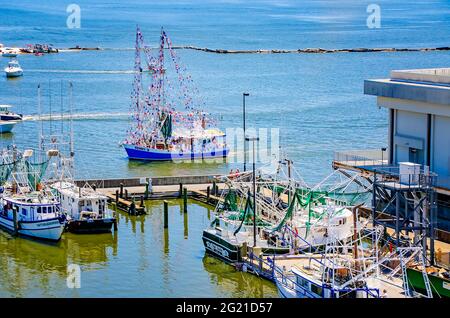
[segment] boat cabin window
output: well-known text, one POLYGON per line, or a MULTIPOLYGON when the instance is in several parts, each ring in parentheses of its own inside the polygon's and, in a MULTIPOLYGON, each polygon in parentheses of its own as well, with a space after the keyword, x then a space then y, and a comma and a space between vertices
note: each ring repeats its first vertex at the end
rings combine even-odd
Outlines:
POLYGON ((22 215, 26 216, 27 214, 27 210, 24 208, 22 208, 22 215))
POLYGON ((41 207, 37 207, 37 213, 40 214, 41 212, 41 207))
POLYGON ((297 276, 297 283, 298 285, 307 289, 308 289, 308 282, 307 280, 302 278, 302 277, 297 276))
POLYGON ((344 225, 346 223, 346 219, 344 218, 339 220, 339 225, 344 225))
POLYGON ((318 295, 322 295, 322 290, 324 289, 320 286, 313 284, 311 284, 311 291, 314 293, 318 295))

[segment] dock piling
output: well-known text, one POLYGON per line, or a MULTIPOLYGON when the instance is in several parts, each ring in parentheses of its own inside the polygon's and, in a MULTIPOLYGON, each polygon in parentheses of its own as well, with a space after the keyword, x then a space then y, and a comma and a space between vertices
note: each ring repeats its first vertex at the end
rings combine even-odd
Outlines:
POLYGON ((129 190, 125 189, 125 199, 128 200, 129 196, 128 195, 128 191, 129 190))
POLYGON ((209 202, 210 196, 210 188, 208 185, 207 190, 207 202, 209 202))
POLYGON ((183 192, 182 193, 183 190, 183 186, 181 182, 179 185, 179 196, 181 199, 183 192))
POLYGON ((183 203, 184 213, 187 213, 187 188, 183 188, 183 203))
POLYGON ((144 196, 140 196, 140 207, 143 207, 144 205, 144 196))
POLYGON ((168 203, 165 199, 164 201, 164 228, 167 229, 168 227, 168 203))
POLYGON ((113 223, 113 228, 116 233, 118 229, 117 218, 117 213, 115 210, 113 213, 114 222, 113 223))
POLYGON ((149 182, 146 182, 145 185, 145 199, 148 199, 149 195, 149 182))
POLYGON ((116 190, 115 195, 115 203, 117 207, 119 200, 119 190, 116 190))
POLYGON ((134 198, 133 198, 129 208, 129 213, 132 215, 136 215, 136 206, 134 200, 134 198))
POLYGON ((123 198, 123 187, 124 187, 123 183, 120 183, 120 198, 123 198))
POLYGON ((213 180, 212 191, 213 189, 212 194, 215 195, 216 195, 216 191, 215 193, 216 189, 216 182, 214 181, 213 180))

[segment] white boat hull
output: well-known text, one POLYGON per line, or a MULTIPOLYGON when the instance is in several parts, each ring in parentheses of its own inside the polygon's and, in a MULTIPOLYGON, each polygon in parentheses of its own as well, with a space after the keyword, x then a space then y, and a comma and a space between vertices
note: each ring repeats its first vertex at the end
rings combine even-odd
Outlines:
POLYGON ((23 75, 23 71, 21 70, 19 70, 7 71, 5 69, 6 77, 19 77, 23 75))
MULTIPOLYGON (((66 223, 58 218, 53 218, 51 219, 25 222, 19 221, 19 227, 18 234, 40 239, 44 239, 48 240, 57 241, 61 238, 66 223)), ((0 216, 0 225, 10 231, 14 231, 14 224, 13 220, 0 216)))

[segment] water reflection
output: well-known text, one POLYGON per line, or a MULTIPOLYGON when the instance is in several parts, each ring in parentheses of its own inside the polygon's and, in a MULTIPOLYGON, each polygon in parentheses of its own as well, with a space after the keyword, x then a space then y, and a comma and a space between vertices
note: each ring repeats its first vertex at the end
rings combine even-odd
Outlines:
POLYGON ((182 213, 184 214, 183 218, 184 228, 184 238, 187 239, 188 237, 188 213, 182 213))
POLYGON ((67 265, 72 264, 77 264, 83 267, 84 271, 88 270, 105 268, 108 263, 109 255, 116 256, 118 251, 117 233, 112 233, 92 235, 77 235, 65 232, 62 240, 56 243, 39 242, 22 237, 14 237, 4 231, 0 231, 0 277, 0 296, 13 295, 19 297, 28 296, 39 288, 39 294, 45 296, 54 296, 53 284, 56 280, 60 285, 64 284, 67 276, 67 265))
POLYGON ((225 263, 211 256, 205 254, 202 261, 204 268, 209 274, 211 283, 215 285, 219 293, 229 297, 278 297, 276 288, 274 284, 266 280, 247 273, 245 273, 238 271, 232 266, 225 263))
MULTIPOLYGON (((154 162, 150 163, 143 161, 129 160, 127 166, 129 173, 138 176, 150 176, 154 175, 163 176, 189 175, 204 174, 215 174, 228 172, 230 168, 229 164, 223 161, 221 157, 217 159, 207 159, 201 162, 191 162, 190 160, 182 161, 178 161, 174 163, 170 162, 154 162)), ((124 151, 124 157, 126 156, 124 151)))

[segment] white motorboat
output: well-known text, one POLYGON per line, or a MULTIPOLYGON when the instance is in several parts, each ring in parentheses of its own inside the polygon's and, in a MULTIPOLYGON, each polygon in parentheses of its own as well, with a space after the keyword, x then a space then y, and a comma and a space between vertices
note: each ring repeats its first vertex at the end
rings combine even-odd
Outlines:
POLYGON ((15 49, 7 47, 2 49, 2 56, 5 57, 15 57, 19 54, 19 50, 17 49, 15 49))
POLYGON ((7 77, 19 77, 23 75, 23 70, 20 66, 17 60, 13 60, 9 62, 7 67, 4 70, 6 74, 7 77))

